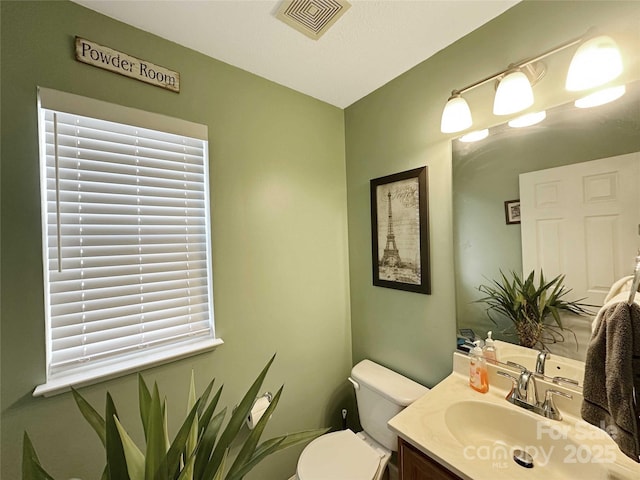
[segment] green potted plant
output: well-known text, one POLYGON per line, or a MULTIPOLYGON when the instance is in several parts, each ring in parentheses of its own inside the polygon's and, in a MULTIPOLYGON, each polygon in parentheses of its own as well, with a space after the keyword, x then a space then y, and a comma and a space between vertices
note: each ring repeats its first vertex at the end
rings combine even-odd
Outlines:
POLYGON ((498 313, 510 320, 521 345, 526 347, 546 349, 546 344, 564 341, 563 331, 574 332, 562 326, 561 313, 566 312, 578 315, 592 315, 587 307, 591 306, 580 302, 584 299, 569 301, 564 298, 571 290, 563 287, 564 275, 559 275, 550 281, 546 281, 541 269, 539 281, 535 281, 535 270, 524 279, 515 272, 511 272, 511 280, 500 270, 501 280, 494 280, 488 285, 480 285, 477 289, 486 296, 476 301, 488 305, 487 314, 494 323, 498 324, 493 314, 498 313))
MULTIPOLYGON (((309 441, 324 433, 329 429, 318 429, 289 434, 267 440, 259 444, 260 437, 280 398, 283 388, 279 389, 261 418, 242 442, 238 437, 275 355, 267 364, 234 411, 224 429, 222 427, 226 412, 226 407, 215 413, 222 390, 222 385, 212 397, 213 379, 200 397, 196 397, 193 374, 190 387, 187 414, 173 441, 169 441, 167 426, 167 409, 156 384, 150 391, 142 376, 138 375, 139 385, 139 411, 145 439, 145 446, 142 450, 135 444, 120 421, 111 395, 107 392, 105 414, 103 418, 76 390, 72 390, 74 398, 82 414, 98 435, 105 449, 107 459, 101 480, 240 480, 265 457, 280 450, 309 441), (239 447, 237 455, 231 465, 226 461, 231 444, 239 447)), ((28 434, 24 432, 22 480, 54 480, 41 465, 28 434)))

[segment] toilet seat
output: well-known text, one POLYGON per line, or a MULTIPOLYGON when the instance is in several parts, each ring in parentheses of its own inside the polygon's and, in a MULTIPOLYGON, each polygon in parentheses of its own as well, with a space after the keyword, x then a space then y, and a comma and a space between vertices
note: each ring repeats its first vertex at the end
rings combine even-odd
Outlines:
POLYGON ((298 461, 297 472, 299 480, 373 480, 381 468, 385 467, 388 456, 369 445, 361 438, 349 429, 323 435, 310 443, 303 451, 298 461))

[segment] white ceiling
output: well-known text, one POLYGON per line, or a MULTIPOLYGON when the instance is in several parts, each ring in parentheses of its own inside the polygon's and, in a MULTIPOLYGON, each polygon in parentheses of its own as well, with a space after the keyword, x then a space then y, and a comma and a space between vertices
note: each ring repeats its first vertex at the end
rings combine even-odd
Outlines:
POLYGON ((505 11, 520 0, 351 0, 352 7, 318 40, 312 40, 274 17, 282 0, 72 0, 77 3, 131 25, 341 108, 345 108, 505 11))

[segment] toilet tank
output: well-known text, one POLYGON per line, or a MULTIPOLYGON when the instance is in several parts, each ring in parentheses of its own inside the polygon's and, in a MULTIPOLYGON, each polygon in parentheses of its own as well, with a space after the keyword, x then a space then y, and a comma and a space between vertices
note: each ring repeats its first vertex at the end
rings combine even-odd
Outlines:
POLYGON ((353 367, 350 378, 354 383, 360 422, 365 432, 376 441, 391 451, 397 451, 397 436, 387 427, 387 422, 407 406, 419 398, 427 392, 427 388, 387 368, 368 360, 363 360, 353 367))

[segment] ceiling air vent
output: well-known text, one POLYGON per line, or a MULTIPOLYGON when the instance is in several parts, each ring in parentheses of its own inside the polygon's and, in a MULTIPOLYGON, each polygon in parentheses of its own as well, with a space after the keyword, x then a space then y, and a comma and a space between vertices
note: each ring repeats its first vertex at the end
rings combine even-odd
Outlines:
POLYGON ((341 0, 284 0, 276 14, 277 18, 302 33, 315 40, 320 38, 351 6, 347 1, 341 0))

